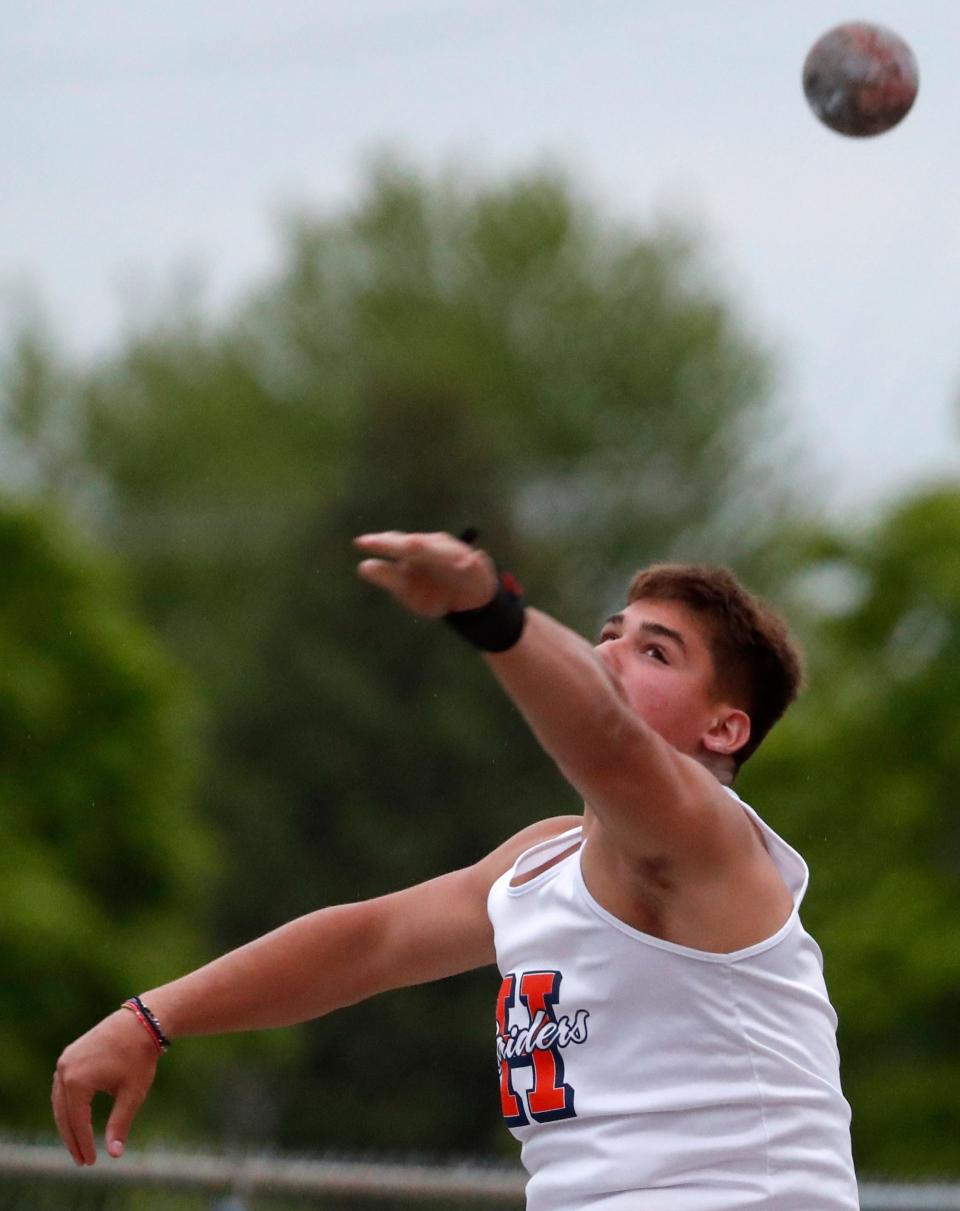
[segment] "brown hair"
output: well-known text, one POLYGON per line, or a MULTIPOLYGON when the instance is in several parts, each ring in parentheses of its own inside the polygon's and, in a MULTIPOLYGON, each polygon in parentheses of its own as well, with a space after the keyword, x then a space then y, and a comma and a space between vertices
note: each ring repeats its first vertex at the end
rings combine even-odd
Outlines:
POLYGON ((749 740, 733 755, 737 770, 748 759, 794 699, 802 683, 802 655, 783 621, 761 600, 746 590, 727 569, 696 565, 658 564, 636 572, 626 594, 629 603, 642 599, 676 601, 705 616, 711 624, 708 639, 713 660, 716 692, 750 715, 751 729, 749 740))

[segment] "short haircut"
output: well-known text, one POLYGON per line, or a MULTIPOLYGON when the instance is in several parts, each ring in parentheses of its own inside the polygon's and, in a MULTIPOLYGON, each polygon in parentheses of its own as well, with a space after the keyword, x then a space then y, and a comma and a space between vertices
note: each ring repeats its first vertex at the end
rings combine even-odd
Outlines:
POLYGON ((709 642, 714 668, 714 692, 748 714, 751 721, 750 739, 733 756, 737 770, 753 753, 799 692, 803 677, 801 652, 781 618, 764 602, 744 588, 728 570, 707 565, 659 564, 637 571, 630 584, 627 597, 629 603, 641 600, 667 600, 681 603, 709 621, 709 642))

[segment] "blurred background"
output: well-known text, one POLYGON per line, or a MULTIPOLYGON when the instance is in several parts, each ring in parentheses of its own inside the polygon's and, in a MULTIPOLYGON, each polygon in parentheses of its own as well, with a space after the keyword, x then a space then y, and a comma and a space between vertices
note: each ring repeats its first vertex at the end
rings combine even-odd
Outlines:
MULTIPOLYGON (((0 1134, 49 1139, 49 1073, 62 1046, 126 997, 316 906, 380 894, 472 861, 532 819, 577 809, 576 800, 467 650, 434 626, 412 622, 355 579, 350 537, 368 528, 480 528, 484 544, 521 575, 531 599, 588 635, 617 604, 635 567, 663 557, 725 562, 788 614, 809 651, 809 689, 743 773, 741 792, 808 860, 814 872, 804 918, 825 949, 861 1174, 939 1178, 960 1172, 960 826, 953 798, 960 753, 960 516, 957 169, 960 9, 950 0, 878 0, 860 15, 833 1, 678 0, 357 0, 352 4, 99 1, 54 7, 9 0, 0 19, 7 184, 0 198, 0 552, 7 590, 0 597, 0 1134), (804 104, 799 71, 814 38, 851 15, 887 23, 909 41, 921 65, 920 99, 900 127, 874 140, 847 140, 821 127, 804 104)), ((494 1094, 493 970, 386 997, 293 1032, 178 1043, 137 1126, 136 1142, 214 1148, 514 1158, 494 1094)))

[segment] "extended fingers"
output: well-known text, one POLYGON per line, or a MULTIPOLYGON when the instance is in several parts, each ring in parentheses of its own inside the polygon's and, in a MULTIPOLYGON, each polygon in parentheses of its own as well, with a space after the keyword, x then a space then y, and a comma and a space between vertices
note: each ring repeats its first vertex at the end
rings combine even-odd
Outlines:
POLYGON ((362 578, 370 583, 394 593, 400 592, 407 578, 402 568, 395 563, 389 562, 383 559, 364 559, 358 566, 357 571, 362 578))
POLYGON ((394 560, 439 555, 443 556, 471 550, 468 546, 448 533, 409 533, 397 531, 389 531, 361 535, 354 539, 354 545, 366 554, 394 560))
POLYGON ((105 1135, 108 1154, 115 1158, 121 1156, 134 1118, 145 1099, 149 1086, 143 1087, 135 1087, 127 1086, 117 1091, 113 1108, 108 1120, 105 1135))
POLYGON ((354 545, 363 552, 385 558, 398 559, 413 553, 417 548, 417 544, 411 540, 420 536, 396 531, 362 534, 354 539, 354 545))
POLYGON ((51 1095, 51 1103, 57 1130, 63 1142, 77 1165, 82 1165, 84 1162, 66 1111, 65 1096, 59 1071, 54 1073, 51 1095))
POLYGON ((57 1128, 61 1138, 77 1165, 92 1165, 97 1158, 93 1135, 90 1109, 92 1094, 80 1090, 64 1075, 59 1066, 54 1078, 51 1099, 57 1128))

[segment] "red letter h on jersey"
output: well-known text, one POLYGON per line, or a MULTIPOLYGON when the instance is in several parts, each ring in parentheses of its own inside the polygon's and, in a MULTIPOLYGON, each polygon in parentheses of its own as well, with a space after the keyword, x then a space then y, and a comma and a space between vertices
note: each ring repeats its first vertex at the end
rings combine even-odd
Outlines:
POLYGON ((575 1116, 574 1089, 564 1082, 564 1067, 559 1045, 556 1041, 556 1007, 562 975, 559 971, 522 972, 519 982, 519 996, 528 1013, 531 1026, 539 1020, 541 1026, 521 1041, 524 1031, 508 1027, 508 1016, 516 1001, 517 977, 513 973, 504 977, 498 997, 496 1014, 498 1037, 500 1044, 499 1065, 501 1104, 506 1125, 512 1127, 525 1125, 529 1122, 522 1097, 513 1089, 512 1072, 520 1068, 533 1068, 533 1086, 526 1094, 526 1109, 535 1121, 545 1123, 575 1116))

